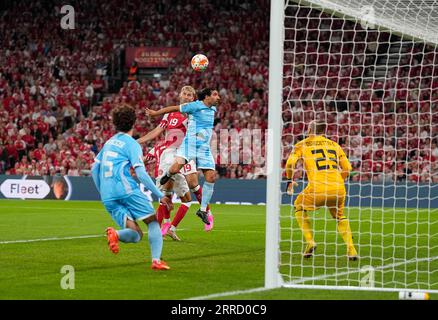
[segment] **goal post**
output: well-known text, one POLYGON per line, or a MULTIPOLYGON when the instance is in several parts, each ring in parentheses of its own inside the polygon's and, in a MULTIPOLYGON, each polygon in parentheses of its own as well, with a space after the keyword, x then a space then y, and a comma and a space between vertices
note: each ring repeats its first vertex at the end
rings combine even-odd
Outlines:
MULTIPOLYGON (((399 291, 424 291, 438 293, 438 1, 382 0, 271 0, 269 79, 269 109, 268 124, 265 288, 285 287, 354 290, 399 291), (311 258, 304 257, 303 252, 309 243, 295 214, 293 202, 308 183, 301 164, 297 165, 293 178, 299 183, 292 198, 285 193, 285 162, 294 144, 306 138, 307 125, 313 120, 322 120, 327 124, 326 137, 340 144, 354 168, 345 182, 346 194, 344 210, 358 255, 358 261, 348 261, 348 244, 338 220, 326 209, 308 210, 312 236, 318 245, 311 258)), ((321 168, 330 167, 330 158, 323 155, 321 168)))
POLYGON ((271 0, 270 35, 269 64, 269 102, 268 125, 267 166, 267 193, 266 216, 265 285, 266 288, 273 288, 281 286, 281 280, 278 267, 279 257, 279 233, 280 227, 279 223, 281 200, 281 195, 279 191, 281 188, 281 168, 279 165, 281 162, 281 148, 282 124, 283 77, 283 53, 284 31, 283 23, 284 21, 284 6, 283 1, 279 1, 271 0))

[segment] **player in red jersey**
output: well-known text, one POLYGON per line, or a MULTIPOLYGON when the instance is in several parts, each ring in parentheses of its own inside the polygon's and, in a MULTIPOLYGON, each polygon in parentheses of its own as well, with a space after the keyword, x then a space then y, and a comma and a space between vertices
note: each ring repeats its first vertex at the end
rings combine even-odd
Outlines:
MULTIPOLYGON (((157 218, 160 224, 165 218, 165 222, 162 226, 162 234, 171 236, 174 240, 179 240, 175 232, 177 226, 184 216, 190 206, 191 199, 189 190, 193 192, 200 203, 202 196, 202 190, 198 182, 198 176, 195 162, 191 161, 184 166, 180 173, 174 176, 169 182, 162 186, 159 183, 160 178, 164 175, 173 163, 177 149, 183 140, 187 130, 187 118, 179 112, 175 112, 165 115, 157 127, 146 135, 137 140, 140 144, 154 139, 165 131, 165 138, 164 142, 158 144, 149 152, 148 157, 152 157, 156 159, 155 177, 157 181, 157 185, 167 197, 171 198, 172 194, 172 190, 180 197, 182 204, 171 223, 170 220, 170 213, 166 206, 160 206, 157 214, 157 218)), ((193 87, 186 86, 181 89, 180 96, 180 103, 186 103, 194 101, 196 93, 193 87)), ((208 216, 210 225, 204 225, 206 231, 210 231, 213 227, 213 216, 209 207, 207 207, 208 216)))

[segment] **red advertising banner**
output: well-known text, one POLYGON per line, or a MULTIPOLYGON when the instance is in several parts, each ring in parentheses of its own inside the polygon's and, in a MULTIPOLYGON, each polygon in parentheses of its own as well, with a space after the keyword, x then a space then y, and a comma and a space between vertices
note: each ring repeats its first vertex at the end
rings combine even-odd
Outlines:
POLYGON ((125 63, 126 67, 130 67, 133 61, 137 62, 139 68, 164 68, 168 67, 171 62, 177 57, 180 51, 180 48, 172 47, 132 47, 126 49, 126 55, 125 63))

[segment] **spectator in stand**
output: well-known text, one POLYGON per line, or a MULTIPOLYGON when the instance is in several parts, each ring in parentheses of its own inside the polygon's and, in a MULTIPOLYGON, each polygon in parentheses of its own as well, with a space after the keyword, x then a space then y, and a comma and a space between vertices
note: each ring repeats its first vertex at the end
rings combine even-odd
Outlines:
POLYGON ((7 166, 8 158, 6 147, 4 146, 2 141, 0 139, 0 174, 4 174, 6 170, 7 166))
POLYGON ((93 81, 92 85, 93 87, 94 93, 93 97, 95 98, 94 103, 95 104, 99 103, 103 95, 103 93, 105 89, 105 84, 103 80, 100 75, 96 75, 96 77, 93 81))
POLYGON ((17 150, 18 156, 18 160, 20 160, 25 156, 27 155, 27 148, 26 144, 22 138, 21 134, 20 136, 19 134, 18 136, 14 143, 15 149, 17 150))
POLYGON ((69 176, 80 176, 80 174, 75 161, 70 161, 69 166, 69 168, 67 174, 69 176))
POLYGON ((10 138, 6 141, 5 150, 6 148, 7 160, 7 168, 10 168, 15 166, 15 162, 16 164, 19 160, 19 155, 17 150, 14 144, 10 138))
POLYGON ((64 107, 63 112, 62 132, 64 132, 72 128, 73 128, 77 113, 76 108, 75 110, 69 102, 66 103, 68 104, 64 107))

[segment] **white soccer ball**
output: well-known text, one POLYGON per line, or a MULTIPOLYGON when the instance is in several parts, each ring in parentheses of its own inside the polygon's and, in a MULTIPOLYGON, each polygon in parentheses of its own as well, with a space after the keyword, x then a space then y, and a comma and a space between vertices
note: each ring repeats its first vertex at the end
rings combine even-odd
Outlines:
POLYGON ((209 64, 209 60, 208 59, 205 55, 201 54, 197 54, 192 58, 191 63, 191 65, 194 71, 200 72, 205 71, 209 64))

